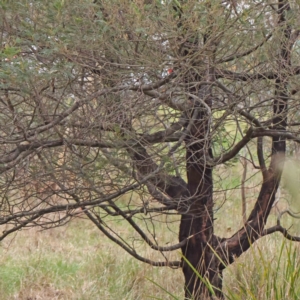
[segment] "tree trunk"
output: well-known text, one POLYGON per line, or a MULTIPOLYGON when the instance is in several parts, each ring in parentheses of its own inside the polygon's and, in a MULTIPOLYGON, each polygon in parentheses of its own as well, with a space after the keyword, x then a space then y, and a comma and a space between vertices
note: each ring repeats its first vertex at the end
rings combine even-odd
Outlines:
POLYGON ((185 298, 188 299, 192 298, 196 300, 201 299, 209 299, 213 293, 222 300, 222 271, 218 269, 220 264, 212 249, 216 249, 216 242, 213 237, 209 242, 199 229, 202 226, 201 217, 184 215, 182 217, 180 229, 180 234, 189 234, 193 236, 182 250, 184 256, 183 263, 183 271, 185 279, 185 298), (189 228, 188 232, 185 231, 189 228))
POLYGON ((212 157, 212 152, 210 147, 209 128, 209 116, 205 111, 206 109, 200 104, 196 104, 190 119, 193 124, 189 123, 190 128, 186 142, 187 151, 186 155, 189 198, 181 206, 181 211, 184 212, 181 219, 179 240, 181 241, 189 237, 188 242, 182 249, 183 257, 183 271, 185 279, 185 298, 205 299, 210 297, 209 284, 213 285, 215 294, 221 298, 222 279, 221 272, 218 267, 220 264, 213 252, 218 243, 213 231, 213 199, 212 197, 213 189, 212 168, 207 166, 205 157, 212 157), (200 274, 196 275, 195 269, 200 274))

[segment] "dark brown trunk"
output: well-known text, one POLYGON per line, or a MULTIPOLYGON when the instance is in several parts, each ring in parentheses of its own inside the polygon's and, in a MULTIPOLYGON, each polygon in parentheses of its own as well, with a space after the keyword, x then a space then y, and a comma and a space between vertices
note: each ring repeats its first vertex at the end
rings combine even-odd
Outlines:
POLYGON ((182 250, 184 256, 183 263, 183 271, 185 279, 185 298, 188 299, 192 298, 196 300, 201 299, 209 299, 211 295, 210 284, 216 296, 222 299, 222 274, 219 268, 219 263, 212 250, 216 247, 212 237, 208 243, 206 238, 199 230, 204 222, 201 221, 202 217, 183 215, 180 228, 180 233, 184 236, 191 234, 195 234, 193 236, 182 250), (187 233, 186 229, 190 229, 187 233), (195 269, 198 274, 194 271, 195 269))
MULTIPOLYGON (((187 113, 188 122, 186 126, 187 134, 185 139, 186 151, 187 187, 189 196, 185 203, 180 207, 182 214, 179 237, 180 241, 188 238, 188 243, 182 248, 183 260, 183 271, 185 279, 185 297, 188 299, 205 299, 210 297, 212 291, 209 287, 210 284, 215 287, 213 292, 221 298, 222 281, 221 276, 221 272, 218 267, 219 263, 216 259, 213 249, 217 248, 217 243, 214 233, 213 202, 213 187, 212 168, 207 163, 207 159, 213 158, 212 157, 210 125, 211 121, 212 93, 212 86, 214 81, 214 70, 212 61, 214 56, 212 52, 209 52, 205 63, 206 69, 202 76, 192 71, 185 78, 188 93, 195 96, 190 98, 190 103, 193 103, 193 109, 187 113), (188 82, 201 82, 204 78, 206 82, 211 82, 212 85, 208 84, 196 87, 192 83, 190 87, 188 82)), ((188 52, 183 55, 187 56, 188 52)))
POLYGON ((221 297, 222 279, 218 267, 219 263, 214 255, 213 250, 218 245, 213 233, 213 202, 212 195, 213 189, 212 168, 207 166, 205 157, 212 157, 212 152, 210 147, 209 128, 209 116, 204 107, 200 104, 195 103, 195 107, 190 118, 190 122, 192 122, 186 143, 187 152, 186 156, 187 166, 187 174, 189 197, 181 206, 182 215, 180 227, 180 241, 190 237, 187 244, 181 249, 184 256, 183 263, 183 271, 185 279, 185 298, 204 299, 210 297, 209 284, 215 285, 215 294, 221 297), (199 273, 197 277, 195 270, 199 273))

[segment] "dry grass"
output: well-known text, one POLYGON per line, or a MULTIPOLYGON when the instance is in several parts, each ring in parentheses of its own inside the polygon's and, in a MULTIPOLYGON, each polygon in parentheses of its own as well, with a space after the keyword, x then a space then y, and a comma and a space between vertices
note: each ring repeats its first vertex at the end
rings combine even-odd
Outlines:
MULTIPOLYGON (((41 299, 80 299, 84 300, 97 299, 105 300, 126 299, 130 300, 147 299, 174 299, 157 286, 152 283, 149 279, 157 283, 180 299, 183 299, 183 277, 181 271, 168 268, 155 268, 135 260, 122 249, 108 240, 90 221, 84 218, 76 218, 66 226, 45 231, 39 231, 35 228, 22 231, 5 239, 0 245, 0 299, 36 300, 41 299)), ((224 271, 224 290, 229 300, 252 299, 277 299, 297 299, 300 289, 297 288, 300 277, 299 246, 296 244, 286 243, 280 234, 260 239, 248 252, 244 254, 232 265, 224 271)), ((240 190, 235 188, 241 177, 241 170, 238 165, 231 174, 224 172, 219 181, 223 188, 229 190, 220 195, 217 204, 222 202, 226 197, 226 202, 216 214, 216 233, 221 236, 230 236, 242 223, 240 196, 240 190)), ((116 221, 116 230, 124 237, 135 238, 134 242, 141 254, 151 259, 156 260, 162 257, 137 240, 137 236, 121 222, 116 221)), ((163 221, 157 228, 160 244, 175 243, 177 239, 178 221, 170 224, 171 230, 166 230, 166 226, 163 221)), ((247 201, 249 208, 255 199, 258 191, 256 183, 260 180, 259 175, 247 182, 249 190, 247 201)), ((282 200, 279 204, 279 209, 287 207, 290 197, 288 191, 282 188, 282 200)), ((274 224, 277 212, 273 210, 269 223, 274 224)), ((292 221, 287 217, 283 225, 288 226, 292 225, 292 221)), ((179 251, 172 254, 170 258, 180 259, 179 251)), ((297 233, 299 226, 294 226, 291 233, 297 233)))
MULTIPOLYGON (((161 289, 152 283, 148 278, 154 281, 173 294, 182 299, 183 278, 180 270, 173 270, 169 268, 155 268, 136 261, 120 248, 109 241, 86 219, 76 219, 64 227, 43 231, 32 229, 20 232, 3 241, 1 245, 0 299, 36 300, 47 299, 102 299, 106 300, 119 299, 160 299, 173 299, 161 289)), ((298 245, 288 243, 281 247, 283 239, 279 234, 259 240, 251 250, 238 259, 236 263, 229 267, 225 272, 224 287, 229 299, 281 299, 277 297, 265 298, 275 281, 277 286, 283 286, 286 297, 282 299, 298 299, 289 296, 291 278, 300 275, 295 271, 300 270, 300 264, 297 259, 299 252, 298 245), (289 276, 286 268, 294 269, 289 276), (298 254, 292 263, 293 253, 298 254), (290 266, 285 264, 290 260, 290 266), (266 280, 270 282, 269 287, 266 280)), ((145 247, 140 248, 148 258, 154 258, 153 253, 145 247)))
MULTIPOLYGON (((87 219, 75 219, 66 226, 45 231, 34 229, 18 232, 15 236, 11 236, 1 243, 0 274, 0 299, 15 299, 24 300, 53 299, 146 299, 151 296, 165 298, 162 291, 150 282, 148 278, 160 283, 167 289, 178 294, 182 294, 183 277, 180 270, 173 270, 169 268, 154 268, 133 259, 119 247, 109 241, 87 219)), ((152 252, 143 251, 145 255, 151 258, 152 252)))

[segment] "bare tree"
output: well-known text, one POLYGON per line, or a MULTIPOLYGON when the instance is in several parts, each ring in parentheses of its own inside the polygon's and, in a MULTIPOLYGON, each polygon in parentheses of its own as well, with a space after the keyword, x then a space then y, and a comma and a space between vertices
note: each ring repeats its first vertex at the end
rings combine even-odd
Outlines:
MULTIPOLYGON (((156 266, 182 267, 185 279, 186 298, 204 299, 212 293, 222 298, 222 271, 260 238, 274 232, 280 232, 289 240, 300 241, 299 237, 291 236, 279 222, 271 228, 265 227, 282 175, 287 148, 299 142, 299 77, 300 71, 299 48, 299 4, 287 0, 269 1, 95 1, 13 1, 1 4, 0 119, 1 225, 5 227, 0 239, 22 228, 36 226, 47 228, 62 225, 83 212, 102 233, 138 260, 156 266), (214 232, 216 198, 220 191, 216 179, 222 167, 237 159, 242 148, 249 158, 248 163, 261 172, 261 188, 251 212, 241 228, 229 237, 218 237, 214 232), (162 255, 162 260, 154 261, 141 255, 133 243, 116 231, 113 222, 113 218, 124 221, 152 249, 162 255), (157 223, 164 221, 167 229, 171 219, 178 224, 179 239, 170 246, 157 243, 157 223), (180 248, 186 260, 174 261, 164 254, 180 248), (187 261, 203 276, 197 277, 187 261), (214 289, 209 291, 205 282, 210 282, 214 289)), ((217 221, 226 223, 227 217, 225 211, 217 221)))

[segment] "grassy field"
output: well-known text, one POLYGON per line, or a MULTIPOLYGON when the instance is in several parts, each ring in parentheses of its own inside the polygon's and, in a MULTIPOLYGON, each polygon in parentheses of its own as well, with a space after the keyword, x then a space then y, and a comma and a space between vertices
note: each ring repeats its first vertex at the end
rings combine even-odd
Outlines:
MULTIPOLYGON (((103 299, 107 300, 120 299, 173 299, 148 279, 152 279, 179 299, 183 299, 182 287, 184 281, 180 270, 173 270, 169 268, 154 268, 133 259, 120 248, 111 243, 86 219, 78 219, 71 222, 68 226, 40 232, 35 229, 26 230, 8 238, 1 244, 0 299, 36 300, 41 299, 103 299)), ((300 278, 300 247, 296 244, 283 242, 283 238, 279 235, 262 239, 225 271, 224 276, 225 292, 229 299, 299 299, 300 287, 298 283, 300 278)))
MULTIPOLYGON (((40 231, 36 228, 22 231, 5 239, 0 245, 0 299, 36 300, 41 299, 80 299, 84 300, 97 299, 111 300, 120 299, 136 300, 141 299, 183 299, 183 277, 180 269, 160 268, 147 265, 135 260, 122 249, 108 240, 91 222, 84 217, 78 217, 65 226, 44 231, 40 231), (174 297, 169 295, 151 281, 157 282, 161 287, 172 293, 174 297)), ((287 242, 279 233, 260 240, 224 272, 224 290, 227 298, 232 300, 249 299, 299 299, 300 291, 300 246, 296 243, 287 242)), ((219 194, 217 202, 220 208, 216 213, 216 233, 221 236, 230 236, 242 225, 239 183, 241 167, 237 167, 230 175, 227 170, 220 172, 220 185, 228 191, 219 194)), ((160 233, 159 237, 164 245, 168 240, 171 244, 176 243, 178 223, 172 224, 174 230, 167 230, 163 223, 157 228, 160 233)), ((255 178, 248 182, 247 203, 249 207, 252 205, 258 190, 255 178)), ((158 259, 159 255, 142 244, 137 244, 140 253, 150 259, 158 259)), ((128 237, 133 235, 121 222, 117 228, 123 236, 128 237)), ((276 212, 273 210, 270 220, 270 225, 276 221, 276 212)), ((278 208, 283 209, 287 205, 287 201, 281 201, 278 208)), ((283 188, 282 199, 291 198, 283 188)), ((172 258, 180 259, 179 251, 171 254, 172 258)), ((298 233, 299 226, 293 226, 291 229, 294 234, 298 233)), ((293 224, 287 217, 284 225, 289 226, 293 224)))
POLYGON ((27 300, 50 299, 147 299, 152 296, 165 298, 163 292, 148 279, 161 283, 164 279, 163 286, 178 295, 182 294, 182 279, 181 271, 168 268, 154 268, 133 259, 119 247, 110 242, 86 219, 75 219, 65 227, 39 232, 36 228, 20 232, 13 237, 12 236, 2 242, 0 259, 1 263, 0 276, 0 299, 22 299, 27 300))

